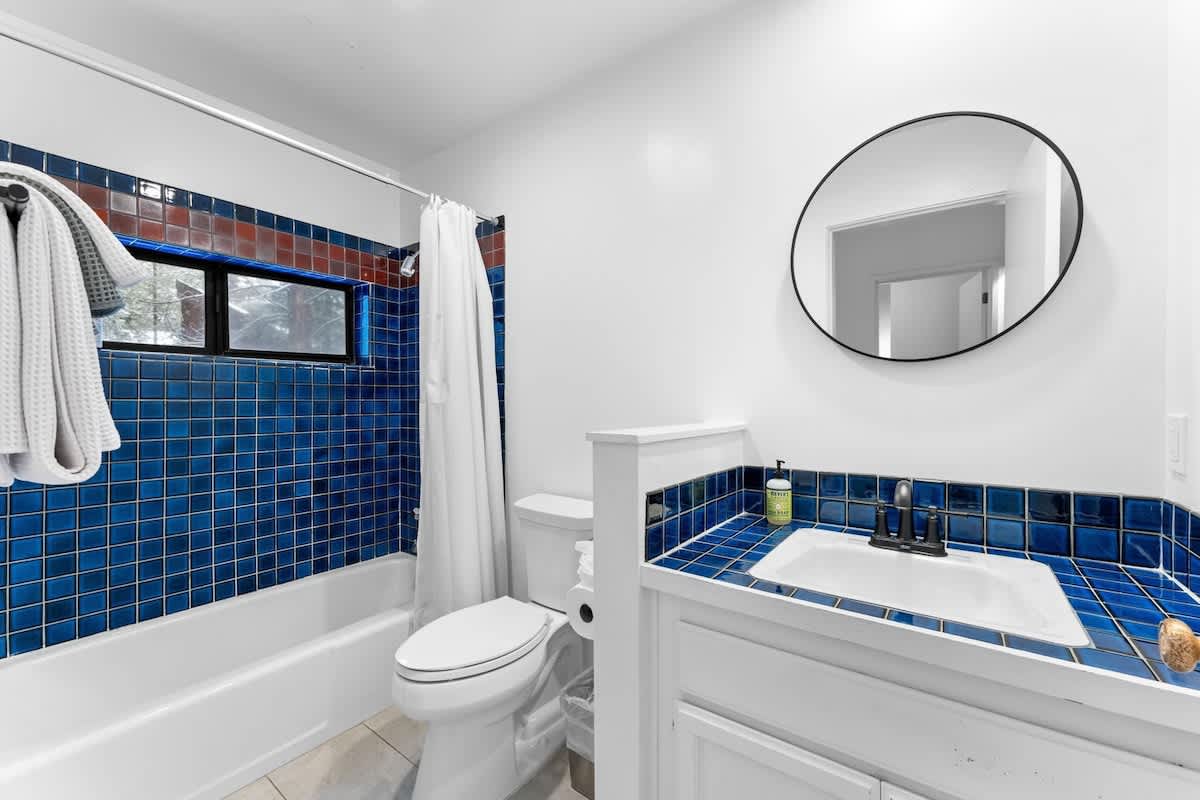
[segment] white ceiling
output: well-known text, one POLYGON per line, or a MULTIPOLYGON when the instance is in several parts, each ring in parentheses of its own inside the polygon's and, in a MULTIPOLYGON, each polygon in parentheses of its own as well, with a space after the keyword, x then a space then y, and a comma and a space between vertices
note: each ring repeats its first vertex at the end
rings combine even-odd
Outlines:
POLYGON ((2 10, 386 165, 401 166, 439 150, 512 111, 563 88, 575 80, 738 0, 610 0, 589 4, 574 0, 346 0, 200 0, 193 2, 159 0, 0 0, 2 10))

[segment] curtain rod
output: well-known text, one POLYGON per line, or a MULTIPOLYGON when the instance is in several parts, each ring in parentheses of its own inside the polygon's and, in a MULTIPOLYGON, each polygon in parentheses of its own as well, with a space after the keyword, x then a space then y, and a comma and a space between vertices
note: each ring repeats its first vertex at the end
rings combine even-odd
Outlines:
MULTIPOLYGON (((0 21, 6 27, 0 31, 1 36, 144 90, 306 154, 343 168, 370 179, 413 195, 428 199, 430 194, 400 182, 380 172, 314 146, 257 122, 245 118, 171 88, 105 63, 95 58, 74 51, 64 45, 43 40, 22 25, 14 25, 14 17, 3 15, 0 21)), ((497 219, 476 213, 477 220, 496 224, 497 219)))

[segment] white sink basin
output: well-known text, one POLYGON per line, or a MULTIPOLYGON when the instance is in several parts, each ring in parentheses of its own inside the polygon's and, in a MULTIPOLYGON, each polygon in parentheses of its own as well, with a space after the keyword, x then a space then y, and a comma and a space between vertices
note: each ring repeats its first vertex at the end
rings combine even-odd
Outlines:
POLYGON ((802 529, 792 534, 749 571, 755 578, 853 599, 908 612, 954 621, 1067 646, 1089 646, 1090 640, 1049 566, 1029 560, 952 550, 943 558, 911 554, 871 547, 866 537, 816 529, 802 529))

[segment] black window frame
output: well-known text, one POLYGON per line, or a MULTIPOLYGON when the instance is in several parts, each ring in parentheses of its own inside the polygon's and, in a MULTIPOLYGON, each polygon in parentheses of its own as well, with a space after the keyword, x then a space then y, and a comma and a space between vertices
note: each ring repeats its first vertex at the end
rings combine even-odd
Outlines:
POLYGON ((279 360, 354 364, 355 360, 356 307, 354 285, 324 280, 316 277, 172 254, 130 248, 131 253, 141 261, 202 270, 205 278, 205 342, 204 346, 167 345, 101 340, 103 349, 279 360), (228 279, 230 274, 341 291, 345 297, 345 354, 275 351, 235 348, 229 346, 228 279))

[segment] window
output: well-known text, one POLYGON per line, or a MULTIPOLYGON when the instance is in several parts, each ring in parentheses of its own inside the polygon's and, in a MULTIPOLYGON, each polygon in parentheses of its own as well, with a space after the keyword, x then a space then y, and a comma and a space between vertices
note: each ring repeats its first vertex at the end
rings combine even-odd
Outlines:
POLYGON ((270 272, 157 254, 140 257, 150 270, 150 278, 125 292, 126 308, 103 321, 105 348, 352 362, 353 300, 351 287, 303 277, 281 276, 270 272))

